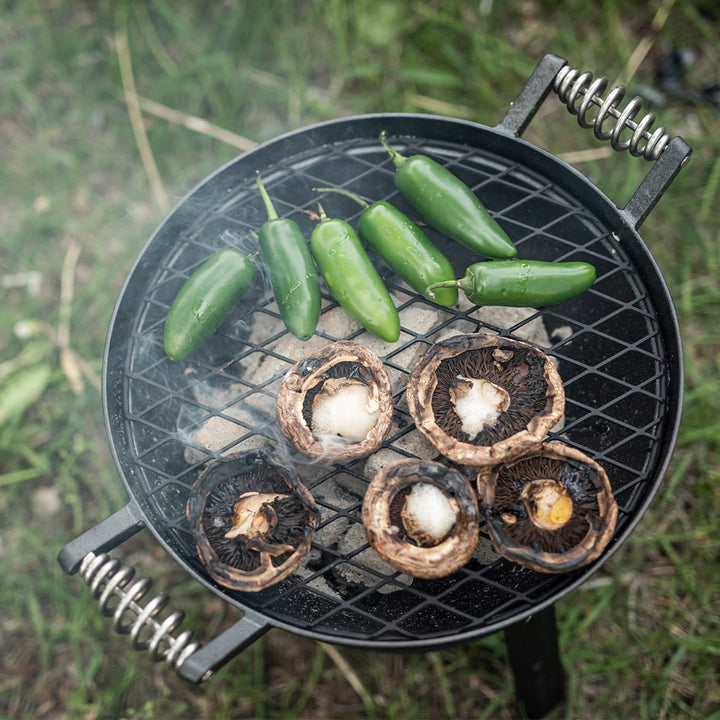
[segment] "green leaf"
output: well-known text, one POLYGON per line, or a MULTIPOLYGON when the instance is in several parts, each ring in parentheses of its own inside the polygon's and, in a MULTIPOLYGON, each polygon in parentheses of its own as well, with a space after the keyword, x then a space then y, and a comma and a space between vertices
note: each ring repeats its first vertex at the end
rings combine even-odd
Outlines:
POLYGON ((44 391, 49 381, 51 370, 49 366, 43 364, 30 367, 16 373, 9 378, 5 387, 0 390, 0 424, 4 424, 14 418, 19 417, 33 404, 37 401, 44 391))

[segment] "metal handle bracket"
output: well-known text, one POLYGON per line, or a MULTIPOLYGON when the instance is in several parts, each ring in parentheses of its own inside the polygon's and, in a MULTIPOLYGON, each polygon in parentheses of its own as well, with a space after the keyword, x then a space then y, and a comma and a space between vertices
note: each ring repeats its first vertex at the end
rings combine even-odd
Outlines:
POLYGON ((173 668, 181 678, 195 684, 208 680, 216 670, 265 632, 269 626, 260 616, 251 611, 245 611, 243 618, 205 645, 192 641, 193 630, 176 633, 184 618, 183 611, 177 611, 160 618, 170 599, 164 592, 148 600, 153 581, 146 577, 134 581, 135 569, 121 564, 119 560, 110 557, 105 553, 146 527, 134 503, 129 504, 65 545, 58 554, 58 562, 66 573, 71 574, 79 572, 90 588, 92 596, 97 600, 102 614, 112 618, 113 629, 120 634, 129 634, 132 647, 138 651, 148 650, 152 661, 164 661, 173 668))
POLYGON ((567 63, 565 59, 552 54, 547 54, 542 58, 514 101, 510 105, 502 121, 495 128, 515 137, 521 136, 552 89, 555 79, 560 71, 567 63))
POLYGON ((682 137, 676 136, 671 140, 650 170, 628 202, 622 212, 631 224, 636 228, 640 226, 665 192, 676 176, 689 160, 692 150, 682 137))
POLYGON ((268 623, 255 613, 246 609, 242 618, 232 626, 186 657, 184 661, 176 669, 177 674, 186 681, 196 684, 207 681, 214 673, 218 669, 261 636, 269 629, 268 623))
POLYGON ((145 527, 145 525, 135 504, 129 503, 65 545, 60 551, 57 558, 60 565, 67 574, 74 574, 79 570, 83 560, 89 553, 102 553, 114 548, 145 527))
POLYGON ((580 71, 568 65, 564 59, 548 53, 543 57, 496 129, 516 137, 522 134, 551 90, 555 91, 560 99, 577 118, 580 127, 591 128, 598 139, 610 142, 613 149, 621 152, 627 150, 633 157, 641 157, 654 163, 649 172, 621 212, 627 221, 636 228, 642 223, 682 168, 686 165, 692 152, 690 147, 680 136, 670 137, 661 126, 651 131, 656 115, 650 112, 635 120, 644 101, 639 96, 632 99, 624 108, 619 108, 626 92, 624 86, 618 85, 603 97, 607 84, 607 77, 594 78, 592 73, 580 71), (623 139, 627 132, 632 132, 631 137, 623 139), (605 127, 608 122, 612 123, 611 127, 605 127))

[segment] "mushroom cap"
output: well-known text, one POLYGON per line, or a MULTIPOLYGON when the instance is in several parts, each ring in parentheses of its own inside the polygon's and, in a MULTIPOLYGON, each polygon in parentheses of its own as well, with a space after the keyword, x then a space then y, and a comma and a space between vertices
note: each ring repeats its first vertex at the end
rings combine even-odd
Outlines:
POLYGON ((252 592, 261 590, 284 579, 298 568, 308 551, 321 517, 314 499, 292 469, 262 449, 239 453, 211 461, 200 474, 191 489, 186 508, 187 517, 200 558, 213 579, 221 585, 236 590, 252 592))
POLYGON ((460 473, 437 462, 417 459, 405 459, 389 463, 378 472, 368 486, 362 508, 362 520, 370 545, 381 558, 397 569, 417 578, 427 579, 444 577, 456 571, 471 558, 479 537, 479 514, 476 494, 467 479, 460 473), (416 544, 403 528, 400 515, 406 498, 416 483, 428 483, 441 490, 449 502, 456 516, 455 523, 445 538, 434 544, 427 546, 416 544))
POLYGON ((549 357, 534 345, 492 334, 477 333, 455 336, 434 344, 414 367, 407 384, 406 397, 409 411, 418 428, 443 455, 459 465, 480 466, 493 465, 505 459, 519 455, 538 445, 564 414, 565 395, 561 377, 549 357), (457 385, 469 379, 489 381, 499 389, 498 398, 507 393, 511 402, 500 404, 496 419, 472 437, 464 431, 455 407, 452 393, 457 385))
POLYGON ((618 510, 606 472, 600 465, 580 451, 559 442, 547 442, 525 455, 506 463, 480 469, 477 476, 477 488, 488 533, 498 553, 506 558, 540 572, 557 573, 574 570, 597 559, 611 540, 616 526, 618 510), (543 488, 551 483, 561 489, 561 501, 556 504, 562 519, 554 530, 549 526, 547 508, 534 508, 528 487, 543 488), (567 497, 572 501, 572 516, 565 520, 567 497), (534 511, 545 516, 532 519, 534 511))
POLYGON ((369 455, 381 446, 391 427, 393 411, 392 388, 383 364, 376 354, 359 344, 351 341, 337 341, 317 350, 296 363, 285 375, 276 399, 276 416, 282 432, 295 447, 308 459, 330 462, 347 461, 369 455), (336 441, 316 437, 311 427, 312 399, 321 391, 325 380, 348 377, 367 385, 371 399, 378 409, 377 419, 363 441, 349 442, 340 438, 336 441))

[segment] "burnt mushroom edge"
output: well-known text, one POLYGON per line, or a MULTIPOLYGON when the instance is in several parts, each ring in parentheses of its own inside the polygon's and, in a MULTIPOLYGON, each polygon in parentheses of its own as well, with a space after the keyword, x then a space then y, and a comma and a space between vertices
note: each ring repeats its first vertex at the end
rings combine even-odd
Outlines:
POLYGON ((466 477, 456 470, 434 461, 408 458, 391 462, 379 471, 369 484, 362 507, 362 520, 370 545, 379 556, 395 568, 415 577, 426 579, 444 577, 459 569, 471 558, 479 537, 479 513, 476 492, 466 477), (424 546, 411 539, 407 530, 398 519, 407 494, 415 483, 426 483, 441 490, 451 505, 456 517, 452 526, 445 536, 435 543, 424 546))
POLYGON ((199 556, 212 578, 224 587, 254 593, 278 582, 294 572, 307 554, 320 520, 320 513, 312 496, 292 469, 263 450, 252 450, 212 461, 202 471, 193 485, 187 502, 186 513, 199 556), (254 529, 232 536, 239 520, 234 514, 243 497, 248 497, 257 492, 264 496, 252 518, 261 520, 254 529))
POLYGON ((328 345, 300 360, 286 373, 277 396, 275 406, 278 423, 284 435, 299 452, 309 459, 330 462, 344 462, 369 455, 381 446, 391 427, 393 412, 392 387, 383 363, 375 353, 353 341, 339 341, 328 345), (377 403, 378 411, 377 419, 364 440, 357 442, 329 442, 325 439, 316 437, 311 427, 310 407, 326 381, 342 377, 349 377, 368 386, 373 403, 377 403))
POLYGON ((432 346, 412 370, 406 389, 406 399, 410 413, 419 429, 445 457, 460 465, 477 466, 491 465, 527 452, 541 443, 547 434, 558 422, 564 413, 565 397, 563 382, 552 360, 536 346, 496 335, 477 333, 455 336, 432 346), (533 397, 529 399, 512 398, 509 407, 499 413, 495 422, 471 438, 461 430, 451 394, 458 380, 483 376, 509 393, 529 390, 533 397))

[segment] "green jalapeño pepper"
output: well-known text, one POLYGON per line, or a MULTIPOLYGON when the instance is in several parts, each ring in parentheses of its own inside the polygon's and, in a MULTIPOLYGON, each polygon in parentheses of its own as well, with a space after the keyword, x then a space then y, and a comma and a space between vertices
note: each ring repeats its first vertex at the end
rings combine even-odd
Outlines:
POLYGON ((481 255, 496 259, 506 259, 514 257, 517 253, 516 247, 501 227, 491 216, 470 188, 444 166, 427 156, 418 154, 407 157, 401 155, 389 146, 384 130, 380 137, 381 142, 390 155, 396 168, 395 183, 398 189, 420 214, 427 223, 469 249, 481 255))
POLYGON ((305 341, 313 335, 319 319, 321 306, 321 294, 315 266, 307 243, 298 225, 292 219, 279 217, 258 173, 257 182, 269 218, 262 226, 258 235, 258 241, 262 257, 268 269, 271 286, 283 321, 288 330, 299 339, 305 341))
MULTIPOLYGON (((388 202, 378 201, 370 204, 358 196, 342 189, 324 188, 314 188, 321 192, 335 192, 351 198, 365 208, 359 217, 358 230, 361 238, 374 248, 388 265, 415 290, 423 296, 428 285, 443 281, 455 279, 454 271, 449 261, 432 243, 425 233, 403 213, 388 202)), ((433 300, 442 306, 451 306, 458 302, 458 293, 456 288, 441 288, 434 295, 433 300)))
POLYGON ((248 257, 234 248, 225 248, 212 255, 191 275, 181 288, 173 302, 164 325, 164 346, 167 356, 174 361, 182 360, 201 345, 218 327, 232 308, 245 294, 253 284, 256 274, 255 267, 248 257))
POLYGON ((463 278, 447 283, 439 283, 429 286, 425 291, 431 296, 439 288, 454 286, 464 291, 468 299, 474 304, 519 307, 541 307, 563 302, 584 292, 593 284, 596 274, 594 266, 584 262, 552 262, 516 260, 478 262, 470 266, 463 278))
POLYGON ((383 282, 366 253, 357 235, 351 226, 343 220, 328 218, 319 204, 320 221, 313 231, 311 237, 312 254, 331 292, 340 304, 365 328, 383 340, 393 343, 399 339, 400 323, 398 312, 383 282))

